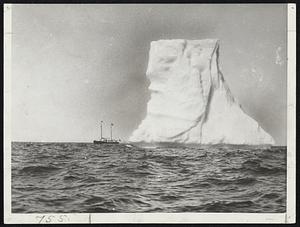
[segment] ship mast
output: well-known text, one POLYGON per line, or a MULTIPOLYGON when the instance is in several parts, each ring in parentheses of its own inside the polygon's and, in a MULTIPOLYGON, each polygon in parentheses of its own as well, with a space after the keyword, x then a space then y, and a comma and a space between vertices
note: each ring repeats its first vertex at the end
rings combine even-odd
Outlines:
POLYGON ((101 140, 103 138, 102 133, 102 125, 103 121, 102 120, 100 124, 101 134, 101 140))
POLYGON ((111 141, 113 137, 112 136, 112 131, 113 123, 111 123, 111 141))

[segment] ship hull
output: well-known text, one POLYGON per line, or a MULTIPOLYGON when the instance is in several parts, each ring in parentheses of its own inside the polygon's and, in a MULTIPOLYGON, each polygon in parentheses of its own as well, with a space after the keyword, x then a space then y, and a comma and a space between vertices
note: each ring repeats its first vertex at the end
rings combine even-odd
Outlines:
POLYGON ((119 142, 115 141, 100 141, 94 140, 93 143, 96 144, 119 144, 119 142))

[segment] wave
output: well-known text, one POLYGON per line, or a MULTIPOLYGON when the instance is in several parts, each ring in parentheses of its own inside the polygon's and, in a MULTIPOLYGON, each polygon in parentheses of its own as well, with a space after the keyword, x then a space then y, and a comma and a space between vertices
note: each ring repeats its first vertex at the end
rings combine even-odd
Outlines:
POLYGON ((229 185, 233 184, 242 185, 247 185, 254 184, 256 181, 256 179, 251 177, 246 177, 244 178, 228 179, 209 178, 205 179, 207 180, 204 180, 212 184, 217 185, 229 185))
POLYGON ((37 174, 48 173, 53 171, 57 171, 61 169, 62 168, 51 166, 41 166, 37 165, 39 166, 28 166, 24 167, 18 171, 21 173, 30 174, 37 174))
POLYGON ((105 201, 105 198, 97 196, 91 196, 91 197, 85 200, 84 203, 85 204, 89 204, 87 205, 92 204, 97 204, 97 203, 105 201))
POLYGON ((266 193, 268 194, 264 194, 262 197, 262 198, 271 199, 276 199, 281 196, 277 193, 266 193))
POLYGON ((125 185, 120 185, 118 186, 113 186, 110 190, 110 191, 115 192, 119 192, 119 193, 123 192, 127 193, 131 191, 142 191, 143 189, 143 188, 135 186, 125 185))
POLYGON ((65 181, 71 181, 81 179, 79 177, 71 176, 64 176, 63 179, 65 181))
POLYGON ((262 161, 256 159, 254 160, 248 160, 243 163, 242 164, 242 168, 239 170, 244 171, 249 171, 258 174, 272 174, 281 173, 285 173, 285 169, 280 167, 275 167, 271 166, 267 167, 262 161))
POLYGON ((207 203, 203 205, 202 206, 203 211, 213 212, 217 211, 218 212, 222 211, 223 212, 237 212, 237 211, 241 212, 244 210, 238 210, 236 209, 247 208, 248 211, 253 205, 254 207, 255 203, 249 200, 244 200, 246 201, 220 201, 207 203))

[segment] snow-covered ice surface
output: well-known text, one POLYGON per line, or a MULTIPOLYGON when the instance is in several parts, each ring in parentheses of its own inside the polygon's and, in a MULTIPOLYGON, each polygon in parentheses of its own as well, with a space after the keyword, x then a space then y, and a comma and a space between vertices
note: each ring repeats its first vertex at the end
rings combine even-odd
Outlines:
POLYGON ((246 144, 251 145, 270 144, 274 144, 274 139, 266 132, 261 127, 254 119, 249 116, 242 110, 241 106, 233 96, 219 68, 219 45, 218 40, 211 39, 203 40, 191 40, 178 39, 174 40, 161 40, 151 42, 148 67, 146 74, 150 81, 149 89, 152 94, 147 106, 147 113, 145 118, 131 136, 129 140, 132 142, 163 142, 213 144, 225 143, 226 144, 246 144))

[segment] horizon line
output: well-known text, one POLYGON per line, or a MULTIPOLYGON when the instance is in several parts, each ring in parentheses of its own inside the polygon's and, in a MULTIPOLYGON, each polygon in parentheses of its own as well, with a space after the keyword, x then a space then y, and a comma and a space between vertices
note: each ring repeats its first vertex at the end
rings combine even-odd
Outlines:
MULTIPOLYGON (((93 145, 93 140, 89 141, 16 141, 12 140, 9 142, 14 143, 92 143, 93 145)), ((250 146, 261 146, 259 145, 243 144, 223 144, 226 145, 233 145, 250 146)), ((287 147, 287 143, 286 145, 280 144, 275 144, 270 146, 280 146, 287 147)), ((130 141, 126 140, 120 140, 124 143, 130 143, 130 141)), ((217 144, 198 144, 201 145, 219 145, 217 144)), ((182 144, 184 144, 183 142, 182 144)), ((262 143, 261 145, 263 145, 262 143)))

